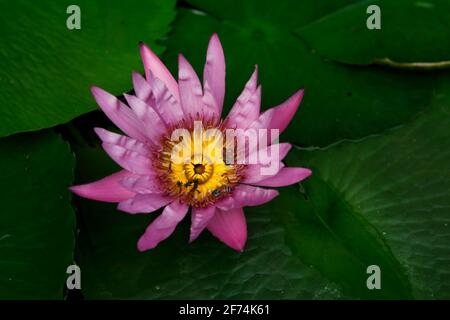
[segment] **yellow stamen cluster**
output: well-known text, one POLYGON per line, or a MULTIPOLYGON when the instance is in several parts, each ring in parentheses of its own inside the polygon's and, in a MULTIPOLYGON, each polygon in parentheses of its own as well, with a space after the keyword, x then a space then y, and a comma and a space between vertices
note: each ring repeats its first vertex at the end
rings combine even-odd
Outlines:
MULTIPOLYGON (((196 136, 195 130, 189 130, 189 138, 174 142, 168 137, 162 141, 163 149, 157 153, 154 163, 161 183, 167 195, 178 198, 182 201, 194 207, 205 207, 224 197, 229 196, 241 178, 241 174, 243 166, 234 164, 226 164, 223 156, 225 148, 224 142, 212 139, 203 133, 201 137, 196 136), (196 152, 195 144, 201 141, 201 152, 196 152)), ((220 127, 216 130, 221 130, 220 127)))

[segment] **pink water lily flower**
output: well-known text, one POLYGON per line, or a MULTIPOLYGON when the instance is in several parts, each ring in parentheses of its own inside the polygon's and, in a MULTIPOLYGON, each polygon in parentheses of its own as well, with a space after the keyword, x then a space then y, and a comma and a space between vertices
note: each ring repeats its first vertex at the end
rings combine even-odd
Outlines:
POLYGON ((203 86, 191 65, 183 56, 179 55, 178 83, 157 56, 144 43, 139 46, 145 70, 145 78, 135 71, 132 76, 135 95, 124 94, 128 106, 111 94, 97 87, 90 88, 100 108, 125 135, 117 134, 101 128, 95 129, 105 151, 123 170, 92 183, 70 187, 71 191, 82 197, 99 201, 118 203, 118 209, 132 214, 153 212, 164 207, 162 212, 147 228, 137 243, 138 250, 143 251, 153 248, 172 234, 177 225, 186 215, 191 207, 190 243, 196 239, 205 228, 225 244, 238 251, 243 251, 247 237, 247 227, 243 207, 256 206, 269 202, 278 195, 278 191, 271 188, 294 184, 311 175, 310 169, 285 167, 282 161, 292 146, 287 143, 278 143, 276 132, 282 133, 292 119, 303 97, 303 90, 298 91, 284 103, 260 113, 261 87, 257 85, 257 67, 225 119, 221 119, 225 90, 225 63, 223 50, 217 34, 213 34, 209 42, 203 76, 203 86), (250 129, 269 132, 256 147, 237 151, 233 143, 250 129), (275 166, 264 173, 267 163, 252 163, 247 159, 264 151, 276 159, 275 166), (240 133, 227 140, 195 140, 211 131, 223 133, 233 130, 240 133), (176 152, 185 156, 186 162, 174 161, 176 152), (224 158, 222 152, 232 150, 233 156, 224 158), (174 132, 187 134, 175 141, 174 132), (240 155, 244 154, 244 162, 233 161, 240 155), (183 147, 190 150, 184 155, 183 147), (198 138, 197 129, 201 130, 198 138))

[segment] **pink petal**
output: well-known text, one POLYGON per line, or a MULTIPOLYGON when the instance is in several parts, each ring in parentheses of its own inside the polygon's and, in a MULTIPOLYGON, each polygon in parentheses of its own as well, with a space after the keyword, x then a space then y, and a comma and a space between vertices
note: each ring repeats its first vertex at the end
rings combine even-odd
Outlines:
POLYGON ((162 207, 173 201, 173 199, 159 194, 136 194, 133 198, 120 202, 118 206, 119 210, 133 214, 138 213, 150 213, 161 208, 162 207))
POLYGON ((239 207, 236 203, 235 199, 231 196, 227 196, 219 200, 214 204, 217 209, 225 210, 230 210, 230 209, 239 207))
MULTIPOLYGON (((270 120, 271 114, 264 113, 259 116, 257 120, 253 121, 249 127, 244 118, 242 118, 242 124, 244 128, 235 129, 232 133, 236 140, 228 139, 228 128, 226 131, 226 142, 228 148, 232 148, 235 141, 237 142, 237 146, 236 151, 237 161, 241 164, 252 162, 250 159, 258 159, 258 149, 264 149, 272 143, 268 140, 267 131, 264 127, 270 123, 271 119, 270 120)), ((225 127, 230 128, 230 124, 225 121, 225 127)))
POLYGON ((252 129, 257 130, 262 129, 266 129, 270 128, 270 125, 275 114, 275 108, 272 108, 265 111, 261 114, 260 114, 258 118, 249 124, 248 129, 252 129))
POLYGON ((220 116, 222 109, 224 99, 225 89, 225 61, 223 49, 219 39, 215 32, 210 39, 207 51, 206 63, 205 64, 203 77, 205 86, 207 84, 210 89, 213 96, 217 104, 217 108, 216 113, 220 116))
POLYGON ((204 208, 193 208, 192 211, 191 220, 190 237, 189 242, 191 242, 195 240, 206 227, 211 219, 212 219, 216 211, 215 207, 211 206, 204 208))
POLYGON ((152 72, 154 76, 158 78, 163 82, 170 92, 173 97, 178 101, 180 101, 179 91, 178 86, 176 81, 169 71, 153 51, 149 48, 142 42, 140 46, 140 51, 144 66, 147 81, 150 77, 149 72, 152 72))
POLYGON ((271 132, 269 130, 268 142, 271 143, 284 131, 295 114, 302 99, 303 95, 303 90, 299 90, 292 96, 287 100, 278 106, 269 109, 262 113, 257 120, 253 121, 248 128, 257 130, 266 128, 270 130, 273 129, 279 129, 278 135, 271 135, 271 132))
POLYGON ((261 154, 264 157, 272 157, 272 153, 276 150, 273 146, 278 146, 278 152, 279 154, 277 158, 274 157, 273 160, 280 161, 282 161, 286 156, 292 147, 292 145, 288 143, 281 143, 277 144, 273 144, 268 147, 266 147, 261 149, 260 150, 258 145, 258 150, 253 151, 248 157, 246 160, 248 164, 248 159, 256 158, 259 162, 261 160, 259 155, 261 154))
POLYGON ((235 191, 232 196, 234 198, 236 207, 254 206, 258 206, 268 202, 275 198, 279 194, 277 190, 260 188, 246 185, 240 185, 235 188, 235 191))
POLYGON ((244 102, 236 102, 226 119, 227 127, 232 128, 241 128, 245 129, 254 121, 258 119, 260 110, 261 96, 261 86, 258 86, 254 93, 244 102))
POLYGON ((149 174, 153 172, 151 163, 150 158, 142 155, 138 153, 124 148, 120 146, 108 143, 103 143, 102 145, 104 149, 113 160, 117 163, 123 168, 131 172, 144 175, 149 174))
POLYGON ((125 133, 129 136, 135 139, 139 140, 143 142, 147 140, 147 138, 142 130, 143 125, 137 118, 130 108, 129 108, 121 102, 116 97, 105 91, 97 87, 94 86, 90 89, 93 95, 98 104, 111 121, 115 124, 125 133))
POLYGON ((142 100, 132 95, 124 94, 125 97, 128 103, 136 115, 138 119, 140 119, 144 125, 144 130, 147 136, 153 144, 157 144, 159 139, 166 133, 167 129, 165 124, 156 111, 142 100))
POLYGON ((152 99, 153 95, 152 94, 152 89, 150 85, 144 77, 140 74, 134 71, 133 70, 132 76, 133 86, 137 97, 147 103, 149 103, 152 99))
POLYGON ((217 208, 215 215, 209 222, 207 227, 210 232, 221 241, 233 249, 239 252, 243 251, 247 238, 247 227, 244 212, 242 208, 237 208, 227 211, 223 211, 217 208))
POLYGON ((179 100, 177 101, 172 95, 164 83, 160 79, 153 77, 150 72, 150 79, 149 81, 153 91, 154 100, 154 107, 163 120, 168 124, 176 124, 181 121, 184 117, 184 113, 181 107, 179 100))
POLYGON ((257 184, 257 182, 261 181, 274 176, 278 174, 280 170, 285 166, 282 162, 278 162, 278 167, 274 167, 273 169, 273 173, 269 174, 265 173, 268 171, 262 171, 263 168, 267 168, 269 166, 267 165, 258 164, 252 165, 247 165, 245 171, 245 177, 242 181, 243 183, 250 184, 257 184))
POLYGON ((192 67, 188 61, 180 53, 179 58, 179 74, 178 78, 180 94, 181 104, 183 110, 185 115, 189 115, 190 114, 194 116, 198 113, 202 113, 203 105, 202 96, 203 98, 203 93, 200 81, 197 75, 192 67))
MULTIPOLYGON (((250 123, 258 118, 259 114, 259 106, 255 117, 254 113, 255 109, 250 109, 244 108, 250 98, 256 93, 258 77, 258 66, 255 66, 255 70, 246 84, 244 88, 231 109, 225 121, 228 128, 242 128, 244 129, 248 127, 248 123, 244 123, 243 125, 239 126, 236 122, 235 118, 240 118, 244 116, 244 114, 248 114, 248 121, 250 123), (238 115, 242 114, 242 116, 238 115)), ((259 95, 261 100, 261 92, 259 95)))
POLYGON ((247 82, 244 88, 233 107, 237 104, 239 104, 244 105, 248 100, 255 92, 257 88, 258 71, 258 67, 259 66, 255 65, 255 69, 250 78, 247 82))
POLYGON ((204 93, 202 99, 202 109, 203 119, 205 120, 209 120, 209 119, 217 121, 220 119, 220 115, 221 111, 213 95, 212 89, 210 87, 208 82, 205 82, 204 87, 204 93))
POLYGON ((284 131, 294 116, 303 97, 304 93, 303 89, 301 89, 292 96, 287 100, 281 104, 268 110, 273 110, 274 114, 268 127, 270 129, 279 129, 280 135, 284 131))
POLYGON ((120 182, 122 186, 129 190, 133 192, 142 194, 157 193, 162 193, 162 191, 155 176, 149 175, 148 176, 130 177, 123 178, 120 182))
POLYGON ((278 173, 279 170, 284 167, 284 164, 281 162, 285 157, 291 148, 291 144, 287 143, 281 143, 279 144, 273 144, 266 148, 253 152, 245 162, 248 163, 250 159, 257 159, 259 163, 255 164, 248 164, 245 170, 245 176, 242 182, 247 183, 252 183, 260 181, 268 178, 278 173), (274 165, 274 163, 278 163, 278 170, 270 175, 267 175, 267 170, 263 171, 262 172, 263 168, 267 168, 274 165), (268 157, 272 163, 268 163, 268 157), (275 155, 274 152, 278 152, 278 155, 275 155))
POLYGON ((187 213, 189 206, 185 204, 182 204, 177 201, 173 201, 172 203, 165 208, 161 215, 158 216, 147 228, 145 232, 141 237, 138 242, 137 246, 139 251, 144 251, 156 247, 159 243, 167 238, 172 234, 176 227, 179 222, 184 218, 187 213))
POLYGON ((136 175, 132 173, 125 170, 122 170, 95 182, 90 183, 81 185, 73 186, 69 188, 72 192, 82 197, 89 199, 106 202, 120 202, 133 197, 135 193, 128 190, 123 187, 119 182, 121 179, 129 177, 136 177, 136 175))
POLYGON ((184 114, 179 103, 172 95, 164 83, 159 79, 155 77, 150 70, 148 73, 148 80, 146 80, 138 73, 133 73, 133 83, 136 95, 139 99, 143 101, 155 110, 165 124, 176 124, 184 118, 184 114))
MULTIPOLYGON (((293 146, 289 143, 279 143, 278 146, 278 153, 279 151, 278 161, 282 161, 286 156, 292 147, 293 146)), ((263 151, 258 151, 260 152, 264 152, 264 154, 272 154, 272 153, 274 149, 274 144, 272 144, 267 149, 263 151)))
POLYGON ((304 168, 282 168, 277 175, 264 179, 252 184, 260 186, 274 187, 278 187, 285 186, 297 183, 303 180, 311 175, 311 170, 304 168))
POLYGON ((138 153, 144 156, 150 156, 149 146, 141 142, 136 140, 107 130, 102 128, 94 128, 94 130, 101 140, 106 143, 111 144, 117 145, 124 148, 138 153))
POLYGON ((233 193, 228 197, 222 199, 215 203, 216 208, 224 210, 228 210, 241 207, 252 206, 258 206, 268 202, 275 198, 279 194, 277 190, 271 189, 267 189, 241 184, 234 188, 233 193))

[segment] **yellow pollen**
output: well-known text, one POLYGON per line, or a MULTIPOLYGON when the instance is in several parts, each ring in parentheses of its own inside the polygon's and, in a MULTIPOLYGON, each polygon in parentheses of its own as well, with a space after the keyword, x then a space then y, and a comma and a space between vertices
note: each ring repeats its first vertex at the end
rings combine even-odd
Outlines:
POLYGON ((204 134, 200 144, 202 147, 200 153, 195 153, 196 150, 195 143, 199 141, 194 136, 194 131, 189 129, 189 136, 174 142, 167 138, 163 143, 163 149, 158 154, 154 162, 161 182, 167 195, 178 198, 182 201, 194 207, 204 207, 213 203, 222 198, 230 195, 241 178, 242 165, 226 164, 222 156, 224 151, 224 144, 220 141, 213 139, 208 139, 204 134))

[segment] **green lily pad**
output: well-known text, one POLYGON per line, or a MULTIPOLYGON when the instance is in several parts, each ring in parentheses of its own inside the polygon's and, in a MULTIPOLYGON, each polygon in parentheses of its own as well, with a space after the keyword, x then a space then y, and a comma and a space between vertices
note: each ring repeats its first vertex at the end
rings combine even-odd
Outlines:
POLYGON ((280 197, 271 204, 271 212, 279 215, 282 220, 282 225, 286 229, 287 241, 293 253, 299 257, 302 262, 316 268, 330 281, 339 285, 345 296, 358 299, 411 299, 412 295, 409 280, 404 269, 393 255, 378 231, 344 201, 336 191, 324 181, 314 171, 314 176, 303 183, 301 191, 292 187, 283 189, 280 197), (369 290, 367 284, 369 276, 368 268, 374 264, 381 268, 382 290, 369 290))
MULTIPOLYGON (((262 105, 264 109, 281 103, 302 86, 305 90, 304 99, 293 121, 281 138, 305 146, 324 146, 343 139, 356 139, 380 132, 403 123, 427 107, 434 89, 439 81, 439 76, 433 73, 391 70, 386 68, 348 66, 330 61, 325 61, 296 34, 295 20, 289 19, 295 12, 301 12, 301 1, 296 1, 290 5, 282 5, 274 11, 259 10, 260 1, 248 1, 236 3, 232 10, 219 9, 226 4, 221 1, 213 1, 219 8, 214 11, 202 1, 195 1, 196 8, 205 12, 180 9, 170 35, 166 42, 167 48, 164 60, 176 75, 178 52, 183 52, 192 63, 198 74, 202 71, 208 39, 213 32, 217 32, 223 44, 227 66, 227 88, 224 111, 227 111, 236 99, 253 70, 255 64, 259 65, 260 82, 262 86, 262 105), (231 15, 237 11, 238 18, 231 15)), ((305 22, 300 19, 297 25, 301 26, 305 22)))
POLYGON ((323 1, 305 0, 301 1, 291 0, 286 0, 275 4, 272 0, 249 1, 231 0, 210 1, 206 0, 188 0, 186 1, 194 7, 199 8, 208 14, 239 23, 246 22, 253 23, 262 18, 288 28, 292 28, 296 26, 308 24, 324 16, 332 13, 348 5, 363 1, 361 0, 345 0, 323 1))
POLYGON ((394 1, 384 0, 366 1, 348 6, 299 29, 298 34, 307 41, 308 45, 315 49, 324 57, 345 63, 363 65, 373 63, 387 64, 395 67, 414 68, 435 68, 450 67, 450 2, 445 0, 429 0, 421 1, 399 0, 394 1), (377 5, 380 10, 380 29, 369 29, 365 23, 371 14, 367 14, 367 8, 371 5, 377 5))
POLYGON ((120 94, 131 88, 131 73, 133 69, 142 70, 138 46, 138 41, 144 41, 160 53, 163 48, 154 42, 165 35, 174 16, 174 1, 142 1, 134 0, 125 2, 100 0, 94 1, 83 0, 77 1, 41 1, 19 0, 14 2, 0 1, 1 20, 0 25, 0 85, 2 89, 0 96, 0 117, 2 121, 0 128, 0 136, 6 136, 18 132, 34 130, 49 127, 66 122, 79 115, 95 109, 96 105, 89 91, 89 85, 96 84, 115 94, 120 94), (68 30, 66 22, 70 15, 65 12, 71 4, 77 4, 81 12, 81 29, 68 30))
POLYGON ((67 144, 54 132, 40 132, 38 133, 17 135, 12 137, 0 139, 0 165, 2 172, 0 182, 2 210, 0 217, 0 299, 62 299, 67 276, 65 268, 74 263, 73 258, 75 223, 75 217, 70 203, 71 197, 68 188, 73 180, 74 158, 67 144))
MULTIPOLYGON (((343 230, 339 219, 344 213, 366 221, 375 229, 383 241, 378 247, 388 247, 401 265, 401 269, 397 264, 395 270, 403 269, 411 284, 414 297, 429 299, 448 299, 450 295, 450 218, 449 214, 450 204, 450 173, 448 167, 450 157, 450 82, 448 81, 433 98, 430 110, 408 125, 376 137, 368 138, 358 142, 345 142, 324 149, 310 150, 299 150, 291 153, 291 160, 287 162, 292 165, 299 164, 313 168, 313 177, 304 184, 306 194, 311 200, 298 203, 299 208, 308 211, 311 207, 317 215, 337 228, 343 230)), ((327 269, 322 258, 310 250, 305 250, 310 242, 299 242, 297 254, 321 270, 331 278, 346 270, 340 270, 338 257, 333 259, 333 266, 327 269)), ((392 285, 393 270, 382 266, 384 260, 375 257, 370 263, 381 266, 381 287, 383 292, 392 285)), ((347 233, 341 233, 345 239, 352 241, 354 246, 368 252, 376 252, 374 248, 362 243, 357 230, 353 230, 347 233)), ((307 232, 313 233, 310 228, 304 226, 307 232)), ((345 276, 339 275, 342 282, 345 276)))

